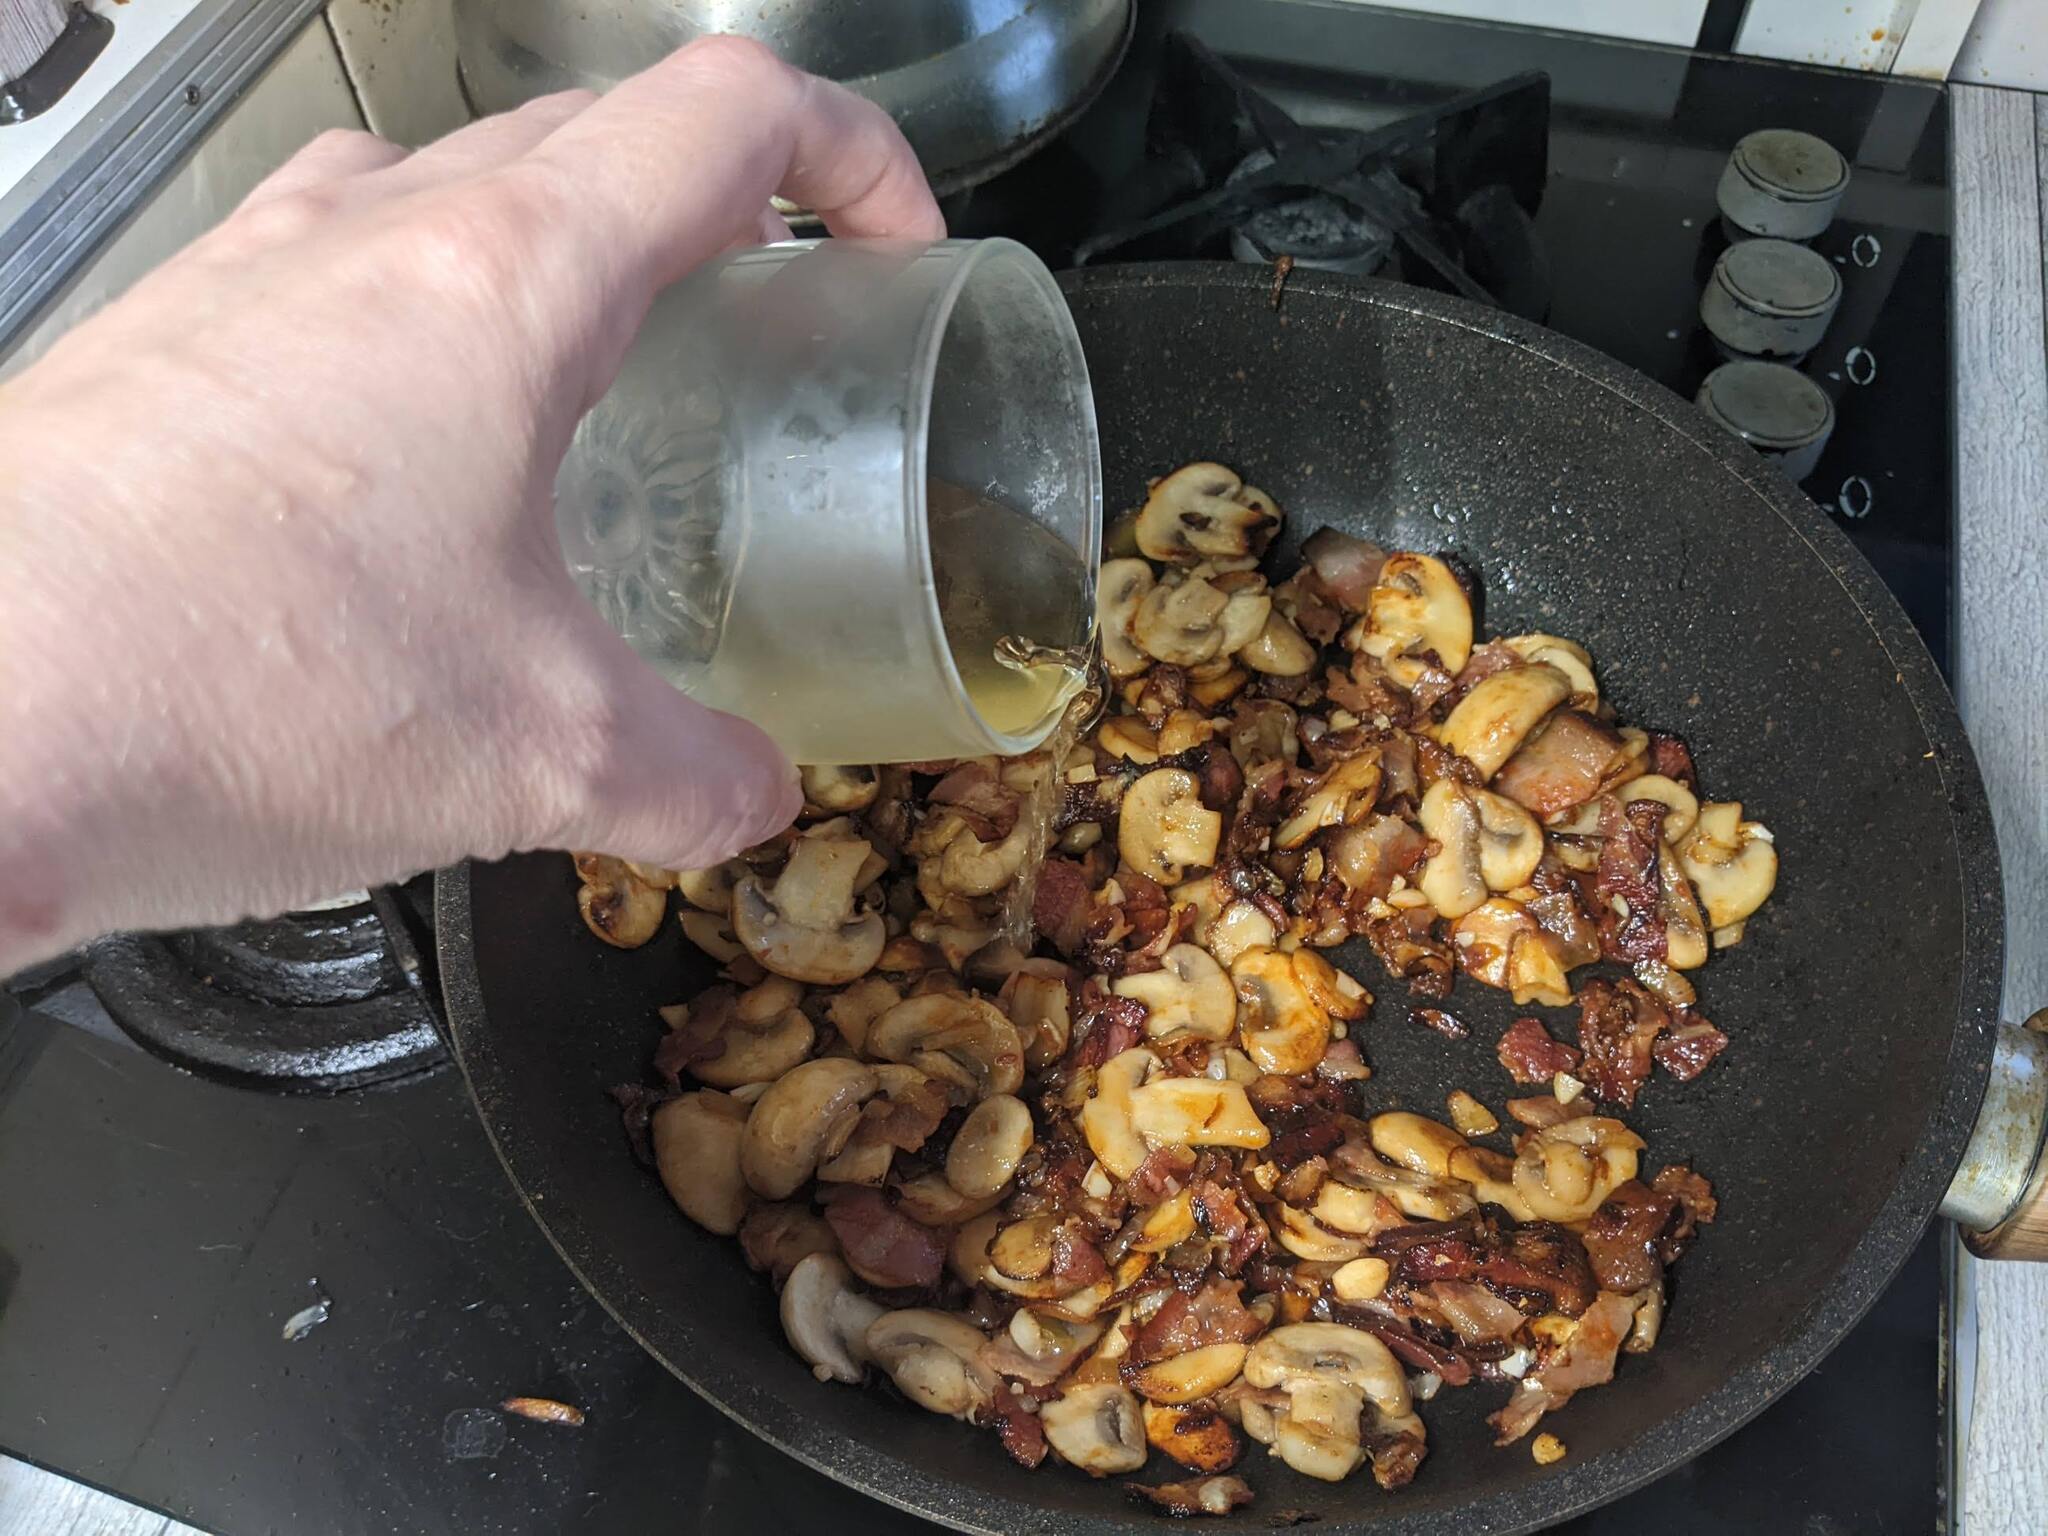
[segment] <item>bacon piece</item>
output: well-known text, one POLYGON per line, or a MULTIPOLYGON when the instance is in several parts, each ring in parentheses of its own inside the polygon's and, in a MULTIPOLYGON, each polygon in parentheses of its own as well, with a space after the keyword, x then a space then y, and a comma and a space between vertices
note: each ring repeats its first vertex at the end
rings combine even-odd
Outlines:
POLYGON ((1356 1042, 1349 1038, 1330 1042, 1314 1070, 1315 1077, 1332 1082, 1354 1082, 1368 1080, 1371 1075, 1370 1068, 1365 1065, 1356 1042))
POLYGON ((1604 1290, 1626 1292, 1637 1291, 1662 1277, 1664 1263, 1658 1246, 1679 1217, 1679 1204, 1674 1196, 1659 1193, 1633 1178, 1615 1188, 1587 1222, 1581 1236, 1598 1282, 1604 1290))
POLYGON ((854 1139, 884 1143, 906 1152, 916 1152, 938 1128, 951 1109, 944 1085, 927 1078, 896 1094, 877 1095, 863 1107, 861 1121, 854 1134, 854 1139))
POLYGON ((1325 526, 1308 537, 1302 545, 1301 556, 1314 574, 1322 590, 1349 614, 1363 614, 1387 556, 1387 552, 1378 545, 1325 526))
POLYGON ((1602 949, 1598 925, 1581 900, 1580 884, 1547 848, 1531 882, 1539 894, 1523 906, 1553 940, 1559 964, 1567 970, 1598 960, 1602 949))
POLYGON ((1426 1339, 1387 1313, 1366 1308, 1332 1305, 1329 1309, 1333 1319, 1366 1329, 1380 1339, 1397 1358, 1417 1370, 1434 1373, 1448 1386, 1468 1385, 1475 1375, 1472 1362, 1457 1351, 1426 1339))
POLYGON ((1728 1036, 1691 1008, 1673 1009, 1671 1028, 1656 1040, 1652 1048, 1655 1061, 1681 1082, 1690 1081, 1704 1072, 1727 1046, 1728 1036))
POLYGON ((1343 883, 1351 906, 1386 897, 1396 877, 1407 875, 1427 857, 1430 841, 1404 818, 1376 813, 1363 823, 1340 828, 1329 837, 1326 850, 1329 867, 1343 883))
POLYGON ((1560 1103, 1552 1093, 1539 1096, 1507 1100, 1505 1107, 1508 1115, 1520 1125, 1539 1129, 1551 1127, 1571 1119, 1583 1117, 1593 1112, 1585 1096, 1577 1096, 1570 1104, 1560 1103))
POLYGON ((1490 1209, 1446 1222, 1416 1224, 1384 1231, 1374 1240, 1373 1253, 1390 1260, 1395 1283, 1423 1288, 1438 1280, 1477 1281, 1527 1311, 1556 1311, 1574 1317, 1592 1301, 1595 1286, 1587 1255, 1573 1232, 1550 1222, 1518 1223, 1504 1213, 1490 1209))
POLYGON ((1251 1214, 1249 1206, 1234 1183, 1225 1183, 1213 1178, 1203 1178, 1191 1187, 1195 1215, 1200 1226, 1210 1237, 1224 1244, 1223 1252, 1218 1257, 1218 1268, 1226 1275, 1236 1276, 1265 1247, 1268 1233, 1264 1223, 1251 1214))
POLYGON ((1469 1028, 1453 1015, 1443 1010, 1431 1008, 1412 1009, 1410 1016, 1412 1021, 1451 1039, 1463 1039, 1469 1035, 1469 1028))
POLYGON ((674 1087, 658 1089, 638 1084, 621 1083, 608 1090, 610 1095, 620 1107, 622 1114, 622 1125, 634 1158, 645 1167, 655 1167, 655 1159, 652 1151, 650 1121, 655 1107, 678 1095, 674 1087))
POLYGON ((1110 1271, 1100 1251, 1076 1230, 1071 1222, 1056 1228, 1052 1240, 1052 1259, 1047 1273, 1066 1286, 1069 1292, 1108 1277, 1110 1271))
POLYGON ((1140 1042, 1150 1010, 1137 999, 1117 996, 1102 989, 1093 977, 1085 984, 1066 1062, 1075 1067, 1097 1067, 1140 1042))
POLYGON ((1186 1148, 1162 1147, 1151 1152, 1125 1183, 1124 1189, 1133 1204, 1148 1207, 1159 1203, 1185 1187, 1195 1165, 1195 1154, 1186 1148))
POLYGON ((1078 863, 1065 858, 1050 857, 1043 862, 1033 896, 1032 917, 1036 931, 1063 955, 1072 955, 1081 944, 1091 894, 1086 876, 1078 863))
POLYGON ((1593 882, 1603 956, 1622 963, 1664 959, 1669 950, 1660 908, 1661 891, 1658 862, 1659 838, 1667 808, 1657 801, 1641 800, 1623 805, 1611 797, 1601 807, 1602 845, 1593 882), (1626 903, 1626 916, 1615 908, 1616 900, 1626 903))
POLYGON ((1239 1301, 1240 1282, 1211 1276, 1195 1293, 1175 1290, 1133 1337, 1127 1359, 1130 1366, 1139 1367, 1214 1344, 1248 1341, 1263 1330, 1264 1324, 1239 1301))
POLYGON ((1176 1517, 1223 1516, 1253 1500, 1252 1490, 1243 1480, 1233 1475, 1220 1474, 1194 1479, 1151 1485, 1132 1482, 1125 1485, 1131 1494, 1176 1517))
POLYGON ((1453 979, 1453 958, 1449 943, 1433 933, 1433 913, 1426 907, 1367 922, 1363 937, 1391 974, 1408 982, 1411 993, 1439 1001, 1450 995, 1453 979))
POLYGON ((959 815, 980 842, 1002 841, 1014 828, 1020 812, 1020 797, 1000 782, 996 768, 988 761, 973 758, 948 771, 927 794, 927 801, 936 806, 944 806, 959 815))
POLYGON ((1525 807, 1542 820, 1589 801, 1598 793, 1624 748, 1620 736, 1610 727, 1578 710, 1564 709, 1556 711, 1502 766, 1488 786, 1525 807))
POLYGON ((1403 1427, 1398 1430, 1376 1424, 1365 1433, 1361 1441, 1368 1454, 1375 1483, 1384 1490, 1395 1490, 1411 1482, 1426 1454, 1426 1443, 1417 1429, 1403 1427))
POLYGON ((1473 649, 1466 664, 1453 678, 1451 688, 1443 697, 1453 705, 1487 678, 1525 664, 1525 659, 1501 641, 1490 641, 1473 649))
POLYGON ((1671 779, 1696 794, 1697 790, 1697 775, 1689 746, 1681 737, 1657 731, 1649 731, 1649 771, 1671 779))
POLYGON ((1521 1311, 1482 1285, 1473 1282, 1445 1280, 1431 1283, 1423 1289, 1430 1302, 1466 1345, 1510 1341, 1526 1320, 1521 1311))
POLYGON ((1047 1457, 1049 1446, 1038 1414, 1021 1406, 1015 1399, 1000 1397, 992 1416, 1000 1443, 1013 1460, 1027 1468, 1037 1468, 1047 1457))
POLYGON ((1585 1057, 1582 1075, 1592 1093, 1604 1102, 1632 1107, 1639 1089, 1651 1072, 1654 1044, 1671 1019, 1668 1010, 1653 995, 1633 980, 1596 978, 1583 985, 1578 998, 1581 1011, 1579 1039, 1585 1057))
POLYGON ((718 1058, 726 1048, 724 1033, 735 1017, 738 990, 727 983, 708 987, 687 1004, 659 1009, 664 1022, 671 1026, 656 1045, 653 1061, 654 1070, 671 1087, 680 1087, 680 1074, 694 1064, 718 1058))
POLYGON ((848 1266, 869 1284, 886 1288, 930 1287, 938 1282, 943 1269, 945 1245, 939 1233, 918 1223, 889 1203, 880 1190, 862 1186, 848 1186, 834 1193, 824 1209, 825 1218, 839 1242, 848 1266))
POLYGON ((1328 645, 1344 626, 1344 615, 1337 603, 1337 598, 1316 574, 1313 566, 1304 566, 1273 589, 1273 602, 1284 610, 1293 609, 1294 626, 1318 645, 1328 645))
POLYGON ((1665 1167, 1651 1180, 1651 1187, 1655 1192, 1672 1196, 1680 1203, 1680 1219, 1666 1235, 1660 1251, 1667 1264, 1675 1262, 1700 1225, 1711 1224, 1718 1212, 1718 1203, 1709 1181, 1684 1164, 1665 1167))
POLYGON ((1187 672, 1181 667, 1165 663, 1157 663, 1147 672, 1135 706, 1148 725, 1156 731, 1173 711, 1187 706, 1189 681, 1187 672))
POLYGON ((1533 1017, 1523 1017, 1515 1021, 1503 1035, 1497 1045, 1497 1057, 1516 1082, 1526 1085, 1549 1084, 1559 1071, 1576 1075, 1581 1065, 1581 1053, 1577 1048, 1553 1038, 1541 1020, 1533 1017))
POLYGON ((1408 722, 1414 706, 1410 698, 1388 679, 1374 659, 1362 652, 1353 655, 1346 668, 1328 667, 1324 674, 1324 692, 1331 703, 1370 722, 1383 717, 1396 724, 1408 722))
POLYGON ((1579 1390, 1611 1381, 1619 1348, 1628 1335, 1639 1301, 1635 1296, 1603 1291, 1580 1319, 1576 1330, 1558 1354, 1527 1376, 1503 1408, 1488 1418, 1496 1431, 1496 1445, 1511 1444, 1530 1431, 1545 1412, 1563 1406, 1579 1390))

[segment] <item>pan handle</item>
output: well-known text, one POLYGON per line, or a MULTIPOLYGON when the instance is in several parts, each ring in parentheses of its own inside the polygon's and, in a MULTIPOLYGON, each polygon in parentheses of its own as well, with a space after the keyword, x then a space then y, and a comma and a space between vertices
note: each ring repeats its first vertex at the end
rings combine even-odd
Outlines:
POLYGON ((2048 1009, 2041 1010, 2022 1025, 2000 1025, 1990 1080, 1965 1154, 1941 1206, 1941 1213, 1958 1221, 1965 1244, 1981 1259, 2048 1260, 2048 1157, 2043 1157, 2044 1138, 2048 1138, 2048 1009))

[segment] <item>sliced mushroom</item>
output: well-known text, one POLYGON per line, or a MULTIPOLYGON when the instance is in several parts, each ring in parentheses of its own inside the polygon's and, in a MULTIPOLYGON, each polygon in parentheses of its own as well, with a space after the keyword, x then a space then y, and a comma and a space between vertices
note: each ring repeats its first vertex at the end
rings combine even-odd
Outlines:
POLYGON ((837 1237, 807 1201, 766 1202, 751 1207, 737 1234, 744 1255, 751 1268, 767 1271, 776 1287, 783 1285, 798 1263, 813 1253, 838 1254, 837 1237))
POLYGON ((1700 805, 1695 826, 1678 850, 1683 869, 1697 888, 1708 926, 1717 930, 1741 923, 1761 906, 1775 887, 1778 860, 1770 831, 1760 823, 1742 820, 1740 803, 1722 802, 1700 805))
POLYGON ((1109 755, 1142 765, 1155 764, 1160 754, 1157 732, 1137 716, 1119 716, 1105 721, 1097 731, 1095 739, 1096 745, 1109 755))
POLYGON ((1148 1402, 1176 1405, 1191 1403, 1220 1391, 1238 1377, 1246 1354, 1246 1345, 1235 1341, 1200 1347, 1140 1368, 1130 1376, 1129 1386, 1148 1402))
POLYGON ((1394 1163, 1437 1178, 1448 1178, 1451 1156, 1468 1145, 1463 1137, 1447 1126, 1418 1114, 1396 1111, 1375 1115, 1369 1123, 1369 1134, 1374 1150, 1394 1163))
POLYGON ((1470 658, 1473 635, 1473 612, 1464 587, 1446 563, 1429 555, 1401 552, 1387 557, 1368 599, 1365 614, 1346 636, 1346 644, 1375 658, 1393 681, 1409 689, 1419 682, 1435 656, 1435 665, 1450 676, 1459 672, 1470 658))
POLYGON ((1132 621, 1132 635, 1138 646, 1155 660, 1189 668, 1223 654, 1224 616, 1230 597, 1200 576, 1170 576, 1145 594, 1132 621))
POLYGON ((1242 668, 1213 662, 1190 671, 1189 696, 1191 701, 1205 710, 1214 710, 1237 695, 1250 682, 1250 673, 1242 668), (1196 673, 1209 673, 1200 677, 1196 673))
POLYGON ((1270 946, 1277 942, 1278 931, 1272 919, 1260 908, 1248 900, 1236 900, 1225 907, 1211 920, 1202 936, 1203 942, 1214 960, 1227 967, 1233 965, 1239 956, 1253 948, 1270 946))
POLYGON ((854 893, 871 849, 865 841, 806 836, 793 843, 788 863, 771 889, 751 875, 735 883, 731 922, 736 936, 758 963, 778 975, 821 984, 841 984, 856 980, 875 965, 888 935, 880 912, 855 912, 854 893))
POLYGON ((1478 908, 1487 898, 1489 888, 1481 866, 1481 829, 1478 805, 1465 786, 1446 777, 1430 785, 1417 810, 1422 829, 1437 846, 1417 880, 1417 887, 1440 916, 1455 920, 1478 908))
POLYGON ((999 1202, 1000 1195, 972 1198, 963 1196, 948 1183, 942 1173, 934 1171, 920 1174, 896 1185, 898 1208, 920 1224, 932 1227, 957 1226, 978 1218, 999 1202))
MULTIPOLYGON (((946 843, 935 862, 937 880, 946 892, 969 897, 989 895, 1010 884, 1020 872, 1029 853, 1035 829, 1028 818, 1020 817, 1012 831, 998 842, 982 843, 962 824, 959 833, 946 843)), ((934 867, 934 861, 927 858, 919 873, 934 867)))
POLYGON ((1512 1187, 1528 1215, 1521 1218, 1568 1222, 1588 1219, 1618 1186, 1635 1177, 1638 1166, 1637 1154, 1646 1144, 1619 1120, 1596 1116, 1583 1116, 1538 1129, 1523 1139, 1512 1173, 1512 1187))
POLYGON ((667 892, 638 879, 624 862, 605 855, 573 854, 575 866, 584 883, 578 890, 578 909, 591 932, 613 947, 631 949, 646 944, 658 930, 667 908, 667 892))
POLYGON ((869 1326, 864 1342, 867 1355, 909 1399, 933 1412, 964 1419, 992 1402, 1000 1380, 979 1361, 987 1337, 964 1319, 935 1310, 907 1309, 884 1313, 869 1326))
POLYGON ((786 1337, 819 1381, 836 1380, 850 1385, 861 1382, 869 1356, 865 1334, 886 1311, 853 1288, 852 1273, 836 1255, 820 1252, 801 1259, 791 1271, 780 1298, 779 1311, 786 1337))
POLYGON ((1138 1471, 1144 1465, 1147 1453, 1138 1400, 1121 1385, 1105 1383, 1071 1385, 1060 1397, 1040 1409, 1041 1422, 1050 1448, 1064 1461, 1097 1477, 1138 1471))
POLYGON ((800 779, 807 810, 815 814, 843 815, 862 810, 873 804, 879 795, 880 783, 878 770, 872 765, 837 766, 815 765, 800 768, 800 779))
POLYGON ((1263 674, 1285 677, 1300 677, 1312 669, 1319 655, 1318 650, 1285 614, 1276 611, 1271 614, 1258 634, 1237 652, 1237 658, 1246 667, 1263 674))
POLYGON ((1023 1045, 1015 1025, 992 1003, 977 997, 935 993, 909 998, 884 1012, 868 1027, 866 1054, 887 1061, 906 1063, 953 1088, 967 1100, 1014 1093, 1023 1081, 1023 1045))
POLYGON ((990 1271, 988 1278, 999 1283, 1003 1280, 1026 1282, 1041 1280, 1052 1267, 1054 1238, 1060 1226, 1059 1217, 1051 1215, 1040 1215, 998 1225, 985 1250, 990 1271))
POLYGON ((1365 1255, 1370 1240, 1363 1236, 1333 1232, 1310 1214, 1292 1206, 1279 1207, 1280 1221, 1274 1234, 1282 1246, 1298 1257, 1316 1263, 1342 1263, 1365 1255))
POLYGON ((1069 1320, 1026 1306, 1013 1313, 1008 1328, 1009 1338, 1024 1355, 1048 1369, 1053 1380, 1063 1373, 1066 1366, 1078 1360, 1104 1333, 1100 1323, 1069 1320))
POLYGON ((1153 1207, 1141 1222, 1137 1239, 1132 1245, 1134 1251, 1156 1254, 1163 1253, 1196 1234, 1197 1228, 1191 1189, 1184 1189, 1153 1207))
POLYGON ((1281 823, 1274 835, 1274 845, 1284 851, 1299 848, 1324 827, 1348 824, 1364 817, 1371 810, 1381 782, 1380 753, 1375 749, 1338 762, 1313 781, 1295 811, 1281 823))
POLYGON ((1143 1046, 1135 1046, 1104 1063, 1096 1075, 1096 1093, 1083 1104, 1079 1116, 1083 1135, 1094 1155, 1113 1179, 1120 1181, 1134 1174, 1152 1150, 1131 1124, 1132 1095, 1159 1065, 1157 1057, 1143 1046))
POLYGON ((1370 1332, 1338 1323, 1302 1322, 1275 1328, 1254 1342, 1246 1356, 1244 1378, 1250 1386, 1286 1391, 1289 1407, 1275 1419, 1274 1450, 1296 1471, 1328 1481, 1340 1481, 1363 1462, 1362 1417, 1368 1402, 1375 1412, 1377 1426, 1393 1420, 1420 1433, 1405 1375, 1389 1348, 1370 1332))
POLYGON ((1179 709, 1172 712, 1161 725, 1156 739, 1161 756, 1173 756, 1185 752, 1210 740, 1218 731, 1218 723, 1191 709, 1179 709))
POLYGON ((1261 492, 1246 486, 1234 472, 1221 465, 1201 461, 1184 466, 1155 482, 1135 525, 1138 549, 1155 561, 1191 565, 1206 559, 1228 559, 1261 556, 1282 522, 1279 508, 1261 492))
POLYGON ((1666 963, 1675 970, 1692 969, 1704 965, 1708 957, 1708 933, 1692 887, 1677 855, 1667 843, 1658 849, 1658 866, 1660 893, 1659 913, 1666 935, 1666 963))
POLYGON ((1312 1071, 1325 1052, 1332 1034, 1329 1014, 1317 1004, 1294 967, 1294 957, 1273 948, 1255 948, 1239 954, 1230 971, 1239 1006, 1239 1027, 1245 1052, 1263 1072, 1286 1076, 1312 1071))
POLYGON ((1179 884, 1189 867, 1213 865, 1222 831, 1222 815, 1203 806, 1196 777, 1183 769, 1154 769, 1131 784, 1123 796, 1118 832, 1119 854, 1135 870, 1167 886, 1179 884))
POLYGON ((1066 1052, 1071 1033, 1071 1000, 1065 967, 1055 960, 1029 959, 1007 979, 997 999, 1017 1028, 1024 1045, 1026 1066, 1036 1069, 1049 1066, 1066 1052))
POLYGON ((1248 1149, 1266 1146, 1271 1133, 1254 1111, 1242 1084, 1199 1077, 1162 1077, 1130 1090, 1129 1125, 1151 1147, 1221 1146, 1248 1149))
POLYGON ((1459 967, 1481 983, 1507 990, 1515 1003, 1564 1007, 1571 1002, 1569 987, 1552 938, 1544 932, 1524 907, 1506 897, 1493 897, 1452 924, 1451 938, 1459 967))
POLYGON ((875 1019, 902 1000, 897 987, 879 976, 869 976, 857 981, 831 997, 826 1007, 827 1017, 846 1044, 857 1053, 865 1053, 867 1033, 875 1019))
POLYGON ((1461 1175, 1441 1176, 1384 1160, 1375 1153, 1353 1145, 1346 1152, 1341 1169, 1321 1186, 1311 1212, 1322 1225, 1346 1232, 1373 1237, 1389 1225, 1386 1212, 1389 1206, 1401 1215, 1421 1220, 1452 1220, 1474 1209, 1475 1202, 1461 1175))
POLYGON ((1242 1447, 1229 1421, 1211 1404, 1186 1405, 1148 1404, 1142 1409, 1146 1437, 1151 1446, 1183 1466, 1199 1472, 1218 1473, 1237 1463, 1242 1447))
POLYGON ((1035 1134, 1031 1113, 1021 1099, 1001 1093, 979 1102, 960 1126, 949 1149, 945 1167, 946 1180, 963 1196, 979 1198, 996 1194, 1009 1184, 1025 1154, 1032 1148, 1035 1134))
POLYGON ((741 1169, 749 1187, 768 1199, 787 1199, 810 1178, 820 1163, 839 1152, 858 1123, 861 1104, 878 1089, 879 1081, 873 1068, 845 1058, 820 1058, 795 1066, 766 1090, 749 1111, 740 1150, 741 1169))
POLYGON ((1111 988, 1116 995, 1137 1000, 1147 1007, 1146 1034, 1154 1040, 1177 1035, 1218 1041, 1230 1035, 1236 1020, 1236 997, 1230 976, 1200 945, 1184 943, 1169 947, 1161 958, 1161 969, 1118 979, 1111 988))
POLYGON ((1445 748, 1470 761, 1484 779, 1490 779, 1550 712, 1571 696, 1571 683, 1564 673, 1545 663, 1531 663, 1491 674, 1472 688, 1433 734, 1445 748))
POLYGON ((720 1037, 724 1048, 716 1055, 690 1063, 691 1074, 714 1087, 732 1089, 747 1083, 772 1083, 809 1054, 815 1038, 812 1022, 799 1008, 803 987, 782 977, 774 977, 741 994, 720 1037))
POLYGON ((1135 644, 1133 627, 1139 607, 1157 584, 1151 567, 1144 560, 1127 558, 1106 561, 1099 569, 1097 588, 1098 621, 1105 665, 1114 680, 1135 676, 1150 667, 1152 659, 1135 644))
POLYGON ((1385 1259, 1373 1255, 1345 1262, 1330 1278, 1331 1293, 1340 1300, 1354 1302, 1369 1301, 1381 1295, 1390 1277, 1390 1266, 1385 1259))
POLYGON ((1337 969, 1319 954, 1303 948, 1292 953, 1291 961, 1296 978, 1314 1004, 1335 1019, 1350 1021, 1362 1018, 1371 1005, 1371 996, 1355 978, 1337 969))
POLYGON ((705 912, 726 916, 730 915, 732 890, 737 881, 749 872, 748 866, 737 858, 706 868, 676 872, 675 887, 690 906, 705 912))
POLYGON ((688 907, 679 914, 679 924, 686 938, 696 947, 712 959, 727 965, 746 957, 747 951, 739 942, 733 930, 729 914, 717 914, 688 907))
POLYGON ((742 1175, 742 1148, 748 1110, 724 1093, 709 1090, 683 1094, 656 1107, 650 1120, 650 1137, 660 1180, 674 1202, 693 1222, 718 1235, 730 1235, 738 1231, 747 1206, 747 1187, 742 1175))
POLYGON ((1528 662, 1538 662, 1553 666, 1568 678, 1572 686, 1572 707, 1587 711, 1593 711, 1598 705, 1599 692, 1590 654, 1575 642, 1545 633, 1532 633, 1506 639, 1501 643, 1528 662))

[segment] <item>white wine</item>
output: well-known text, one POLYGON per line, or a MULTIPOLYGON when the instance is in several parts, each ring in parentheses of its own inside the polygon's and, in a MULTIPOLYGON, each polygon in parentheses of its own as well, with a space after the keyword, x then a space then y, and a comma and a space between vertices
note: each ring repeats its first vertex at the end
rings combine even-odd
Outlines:
POLYGON ((938 604, 947 638, 969 699, 988 725, 1007 735, 1023 735, 1045 724, 1087 679, 1087 650, 1076 642, 1089 634, 1087 573, 1078 552, 1028 515, 935 479, 928 484, 929 538, 938 604))

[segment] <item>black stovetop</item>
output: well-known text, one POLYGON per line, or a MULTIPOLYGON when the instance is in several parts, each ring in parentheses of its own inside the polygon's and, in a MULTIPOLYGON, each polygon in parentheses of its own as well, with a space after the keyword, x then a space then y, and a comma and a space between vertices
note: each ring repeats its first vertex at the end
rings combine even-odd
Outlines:
MULTIPOLYGON (((43 973, 19 1019, 0 1023, 0 1448, 199 1525, 235 1535, 265 1531, 907 1531, 919 1523, 840 1488, 735 1429, 644 1356, 578 1285, 519 1206, 450 1068, 331 1098, 284 1097, 187 1076, 130 1044, 79 979, 61 967, 43 973), (524 1422, 495 1408, 510 1394, 548 1395, 585 1409, 579 1430, 524 1422), (288 1343, 284 1323, 324 1296, 328 1318, 288 1343)), ((1127 68, 1061 143, 949 210, 957 233, 1011 233, 1057 262, 1118 214, 1139 156, 1162 34, 1186 27, 1304 124, 1372 126, 1532 68, 1551 76, 1550 173, 1536 221, 1553 275, 1549 322, 1689 394, 1715 360, 1698 337, 1694 305, 1720 241, 1712 192, 1728 148, 1757 126, 1801 127, 1835 143, 1855 168, 1840 218, 1815 247, 1842 264, 1844 304, 1807 370, 1837 401, 1837 432, 1806 489, 1829 507, 1852 479, 1844 522, 1947 664, 1952 573, 1946 98, 1936 87, 1291 0, 1149 0, 1127 68), (1849 382, 1850 347, 1877 363, 1872 383, 1849 382)), ((1940 1242, 1930 1235, 1858 1330, 1816 1371, 1741 1432, 1643 1492, 1557 1529, 1574 1533, 1922 1533, 1945 1525, 1940 1242)))

